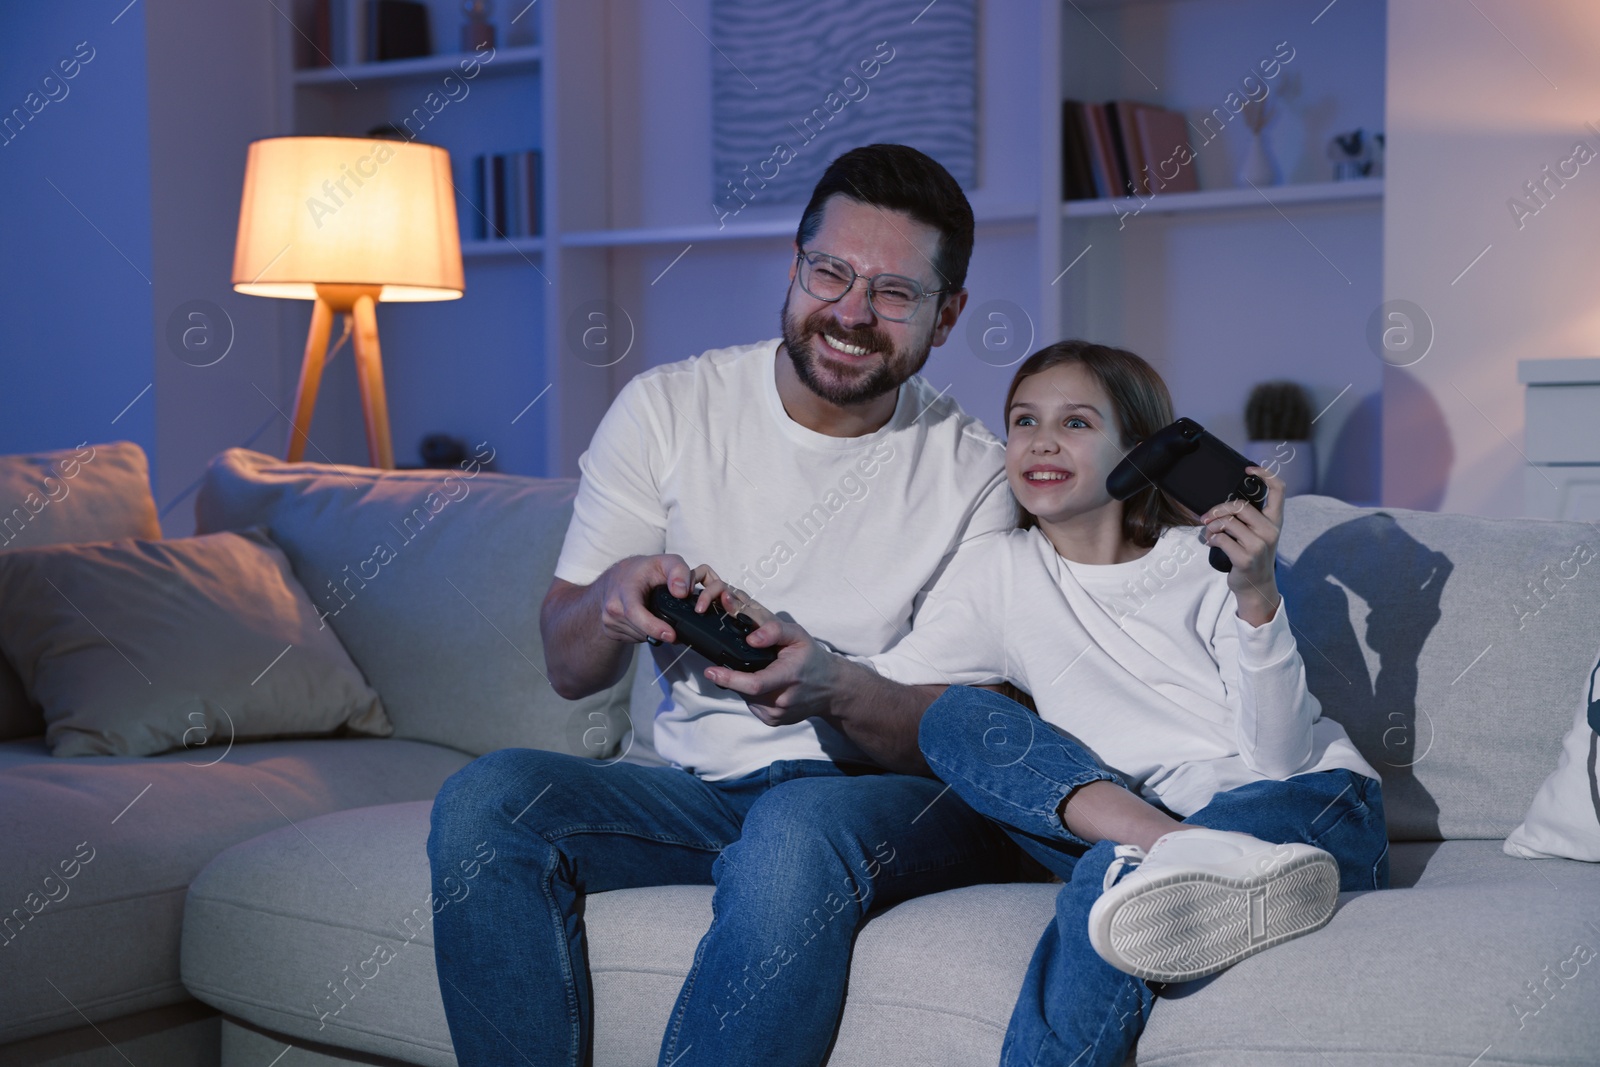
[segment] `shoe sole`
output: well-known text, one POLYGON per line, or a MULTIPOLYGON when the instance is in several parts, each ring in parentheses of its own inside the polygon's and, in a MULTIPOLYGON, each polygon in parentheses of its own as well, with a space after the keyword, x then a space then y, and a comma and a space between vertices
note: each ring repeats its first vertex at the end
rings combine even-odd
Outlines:
POLYGON ((1130 893, 1125 900, 1095 916, 1089 930, 1093 946, 1107 962, 1127 973, 1152 981, 1183 982, 1215 973, 1267 948, 1318 929, 1331 920, 1339 889, 1339 872, 1334 858, 1324 853, 1297 857, 1266 873, 1237 879, 1177 872, 1166 878, 1154 879, 1130 893))

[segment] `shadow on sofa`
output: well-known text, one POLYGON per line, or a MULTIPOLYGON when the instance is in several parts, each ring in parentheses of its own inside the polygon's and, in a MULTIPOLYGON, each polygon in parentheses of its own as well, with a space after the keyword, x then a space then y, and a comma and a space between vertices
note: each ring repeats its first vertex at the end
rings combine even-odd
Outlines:
POLYGON ((1447 556, 1416 541, 1386 512, 1373 512, 1340 524, 1319 535, 1279 578, 1306 670, 1308 685, 1329 716, 1342 724, 1381 774, 1394 837, 1394 812, 1405 812, 1405 839, 1439 839, 1438 804, 1413 773, 1416 764, 1426 758, 1435 736, 1432 716, 1417 703, 1418 668, 1423 648, 1441 618, 1440 602, 1455 566, 1447 556))

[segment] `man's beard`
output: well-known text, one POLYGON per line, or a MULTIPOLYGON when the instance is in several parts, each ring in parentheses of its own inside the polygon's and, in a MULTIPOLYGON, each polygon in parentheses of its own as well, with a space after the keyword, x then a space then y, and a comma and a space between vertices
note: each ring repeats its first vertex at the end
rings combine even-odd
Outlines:
POLYGON ((896 350, 892 341, 882 330, 874 326, 865 326, 852 330, 843 329, 826 309, 814 313, 796 328, 792 327, 787 298, 780 314, 784 347, 801 382, 816 395, 836 405, 847 406, 864 404, 896 389, 921 369, 932 349, 925 339, 918 350, 896 350), (813 338, 819 333, 883 357, 863 366, 847 365, 814 351, 813 338))

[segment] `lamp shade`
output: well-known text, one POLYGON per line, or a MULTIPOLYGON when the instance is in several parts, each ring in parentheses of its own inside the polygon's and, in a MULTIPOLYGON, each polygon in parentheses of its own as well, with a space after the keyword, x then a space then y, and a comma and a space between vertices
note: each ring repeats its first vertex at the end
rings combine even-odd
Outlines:
POLYGON ((464 281, 449 155, 441 147, 380 139, 321 137, 279 137, 250 143, 242 196, 232 278, 235 290, 249 295, 315 300, 317 285, 381 286, 380 301, 426 301, 456 299, 463 295, 464 281))

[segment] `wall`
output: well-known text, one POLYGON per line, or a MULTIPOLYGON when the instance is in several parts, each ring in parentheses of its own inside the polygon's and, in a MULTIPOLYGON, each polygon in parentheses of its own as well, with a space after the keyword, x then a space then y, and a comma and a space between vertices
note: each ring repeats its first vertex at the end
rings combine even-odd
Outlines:
POLYGON ((128 0, 97 0, 79 4, 8 4, 0 34, 0 111, 40 109, 0 135, 0 246, 0 290, 6 294, 5 330, 0 335, 0 452, 69 448, 85 442, 131 439, 156 458, 152 320, 152 269, 149 150, 146 135, 145 4, 124 10, 128 0), (68 80, 56 65, 76 52, 87 59, 68 80))
POLYGON ((1384 370, 1384 502, 1389 505, 1504 516, 1523 513, 1523 389, 1516 381, 1517 360, 1600 355, 1600 273, 1593 248, 1600 229, 1600 163, 1579 167, 1576 178, 1547 186, 1547 203, 1519 222, 1507 203, 1516 196, 1533 205, 1522 186, 1569 157, 1579 140, 1600 153, 1600 135, 1585 124, 1600 124, 1600 6, 1589 0, 1475 0, 1475 5, 1421 0, 1389 0, 1388 126, 1391 134, 1384 250, 1386 300, 1409 300, 1424 309, 1436 335, 1431 351, 1413 366, 1384 370))
POLYGON ((277 303, 235 295, 228 284, 247 141, 275 132, 270 72, 272 5, 216 5, 197 0, 98 0, 78 5, 8 5, 0 41, 0 102, 16 107, 80 41, 90 59, 51 101, 0 149, 0 193, 9 207, 0 220, 8 324, 0 352, 0 452, 31 451, 125 438, 141 444, 151 461, 153 491, 169 536, 192 531, 191 487, 214 452, 249 440, 268 452, 282 447, 282 422, 265 398, 284 393, 277 303))
POLYGON ((149 193, 153 276, 151 302, 156 453, 153 488, 168 536, 193 532, 192 492, 210 457, 239 444, 281 456, 288 422, 273 406, 289 411, 298 363, 287 359, 305 333, 288 336, 279 324, 296 311, 308 322, 310 305, 235 294, 231 286, 232 261, 248 142, 277 133, 272 71, 279 14, 272 4, 216 4, 198 0, 143 0, 147 45, 149 193))

